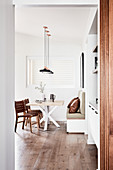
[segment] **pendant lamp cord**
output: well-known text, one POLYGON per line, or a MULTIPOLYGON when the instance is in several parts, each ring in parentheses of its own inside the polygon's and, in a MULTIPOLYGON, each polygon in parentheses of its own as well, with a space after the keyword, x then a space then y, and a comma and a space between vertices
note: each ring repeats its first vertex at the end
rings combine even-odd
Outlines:
POLYGON ((48 69, 49 67, 49 35, 48 37, 48 69))
POLYGON ((46 31, 45 33, 46 29, 45 27, 44 30, 44 67, 46 67, 46 31))
POLYGON ((44 67, 49 68, 49 37, 52 35, 47 33, 49 33, 49 31, 45 29, 49 28, 45 26, 43 27, 44 29, 44 67), (48 36, 48 40, 47 38, 48 36))

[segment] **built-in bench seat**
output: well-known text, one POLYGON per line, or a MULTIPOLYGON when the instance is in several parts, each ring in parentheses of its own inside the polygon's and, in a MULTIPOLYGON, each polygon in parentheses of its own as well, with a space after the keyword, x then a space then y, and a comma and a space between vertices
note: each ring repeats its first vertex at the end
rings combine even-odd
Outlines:
POLYGON ((67 114, 66 112, 67 116, 67 132, 73 133, 76 132, 74 133, 79 132, 77 133, 82 132, 86 132, 86 126, 85 111, 85 91, 84 93, 81 89, 78 94, 78 96, 80 100, 80 107, 77 113, 69 113, 69 108, 67 108, 67 114))
POLYGON ((69 113, 69 109, 67 109, 67 119, 85 119, 85 114, 82 114, 78 112, 79 113, 69 113))

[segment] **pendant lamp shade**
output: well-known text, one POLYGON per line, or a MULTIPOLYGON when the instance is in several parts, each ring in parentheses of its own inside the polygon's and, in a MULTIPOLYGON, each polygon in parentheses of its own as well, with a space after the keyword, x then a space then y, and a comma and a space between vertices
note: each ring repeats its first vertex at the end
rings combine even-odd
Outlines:
POLYGON ((46 67, 43 68, 45 69, 41 69, 40 72, 44 73, 53 74, 55 73, 53 72, 49 69, 46 67))
POLYGON ((44 29, 44 69, 41 69, 40 72, 48 74, 54 74, 54 72, 52 72, 49 68, 49 37, 52 35, 48 33, 50 32, 47 30, 49 28, 45 26, 43 27, 44 29))

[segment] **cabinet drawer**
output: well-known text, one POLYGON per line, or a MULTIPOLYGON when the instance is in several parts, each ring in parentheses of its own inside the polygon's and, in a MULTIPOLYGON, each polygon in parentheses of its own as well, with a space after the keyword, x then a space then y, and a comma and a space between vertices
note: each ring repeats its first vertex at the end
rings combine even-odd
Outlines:
POLYGON ((99 125, 98 114, 97 110, 96 110, 90 105, 89 104, 90 107, 88 109, 88 127, 92 136, 94 141, 97 146, 98 146, 98 133, 99 125))

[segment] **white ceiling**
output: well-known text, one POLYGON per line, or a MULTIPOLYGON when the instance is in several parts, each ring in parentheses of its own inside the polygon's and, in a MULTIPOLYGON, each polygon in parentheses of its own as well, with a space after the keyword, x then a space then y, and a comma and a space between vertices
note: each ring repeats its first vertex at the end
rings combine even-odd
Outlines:
POLYGON ((24 33, 27 34, 35 36, 42 37, 43 35, 43 26, 48 26, 49 29, 52 36, 51 38, 54 39, 59 39, 63 40, 64 39, 71 39, 75 40, 79 42, 83 40, 84 36, 84 34, 88 31, 86 31, 91 13, 91 7, 16 7, 15 12, 15 28, 16 32, 24 33))
POLYGON ((13 0, 13 4, 18 5, 68 5, 66 4, 71 5, 98 5, 99 1, 98 3, 98 0, 13 0))

